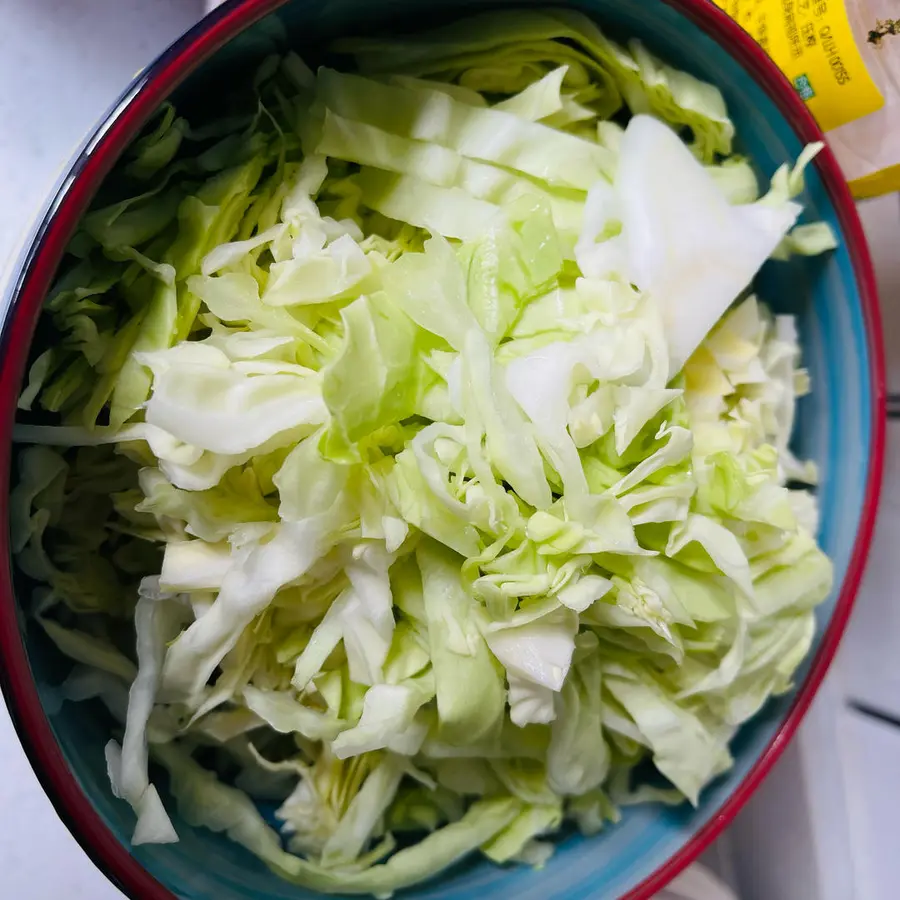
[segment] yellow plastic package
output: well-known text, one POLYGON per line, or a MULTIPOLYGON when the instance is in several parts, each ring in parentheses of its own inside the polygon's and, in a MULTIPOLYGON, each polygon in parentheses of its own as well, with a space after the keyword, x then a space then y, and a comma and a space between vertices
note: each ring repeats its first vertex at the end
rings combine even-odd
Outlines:
POLYGON ((870 197, 900 189, 900 0, 713 0, 757 40, 792 83, 825 132, 856 197, 870 197))

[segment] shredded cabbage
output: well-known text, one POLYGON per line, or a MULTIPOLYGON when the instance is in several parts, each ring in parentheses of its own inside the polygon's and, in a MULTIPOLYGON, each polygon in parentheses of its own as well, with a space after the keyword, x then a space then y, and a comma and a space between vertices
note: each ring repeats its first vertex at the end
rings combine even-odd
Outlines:
POLYGON ((55 340, 36 351, 20 404, 18 482, 9 501, 16 564, 35 583, 33 614, 57 649, 77 664, 60 691, 69 700, 101 699, 118 723, 105 752, 113 791, 135 810, 134 843, 179 839, 150 775, 153 759, 170 772, 170 793, 184 823, 226 833, 287 879, 325 892, 391 894, 480 849, 490 860, 542 866, 554 850, 545 839, 568 820, 593 834, 632 802, 697 802, 706 784, 730 767, 729 741, 771 696, 786 692, 814 637, 813 609, 831 590, 832 565, 816 545, 815 467, 790 452, 795 403, 808 389, 793 317, 772 315, 752 294, 752 280, 766 259, 823 252, 836 245, 828 225, 798 222, 804 170, 818 147, 776 172, 764 194, 748 161, 732 152, 733 127, 718 90, 660 62, 636 42, 618 47, 577 12, 493 12, 419 36, 341 41, 358 71, 308 70, 295 55, 269 59, 227 117, 190 125, 168 105, 123 159, 104 204, 86 215, 45 309, 55 340), (275 800, 280 831, 265 822, 256 803, 275 800), (643 780, 649 762, 664 784, 643 780))

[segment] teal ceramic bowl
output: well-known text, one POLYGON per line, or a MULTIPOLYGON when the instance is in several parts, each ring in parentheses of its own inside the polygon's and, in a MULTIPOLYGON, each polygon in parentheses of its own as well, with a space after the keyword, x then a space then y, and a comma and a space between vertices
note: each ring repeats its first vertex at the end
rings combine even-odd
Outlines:
MULTIPOLYGON (((841 237, 840 250, 820 260, 781 265, 763 273, 763 292, 800 314, 806 361, 816 390, 803 404, 796 436, 797 451, 816 460, 821 470, 822 545, 835 562, 837 586, 820 610, 814 651, 799 674, 796 692, 772 702, 739 735, 734 744, 735 768, 704 792, 699 807, 629 809, 621 823, 595 838, 566 837, 545 870, 499 869, 481 861, 464 864, 404 895, 419 900, 515 897, 519 900, 649 898, 705 848, 731 819, 771 767, 798 726, 832 658, 851 609, 872 532, 884 451, 884 387, 880 324, 870 260, 854 206, 832 154, 825 151, 808 178, 807 216, 830 222, 841 237)), ((488 8, 476 0, 231 0, 187 34, 134 82, 87 143, 46 209, 10 284, 0 340, 0 479, 9 479, 10 427, 38 312, 69 236, 112 164, 164 99, 226 89, 230 80, 245 77, 274 41, 285 39, 310 57, 332 37, 420 25, 488 8)), ((130 897, 151 900, 297 900, 313 895, 278 880, 250 855, 221 836, 177 822, 180 844, 131 848, 132 812, 110 794, 102 753, 109 726, 98 709, 54 703, 54 687, 66 670, 53 649, 25 622, 15 597, 5 528, 0 553, 7 562, 0 571, 0 665, 3 690, 25 748, 58 813, 94 860, 130 897)), ((789 84, 745 33, 707 0, 576 0, 568 5, 586 12, 612 35, 638 37, 665 60, 722 88, 745 153, 767 174, 822 135, 789 84)))

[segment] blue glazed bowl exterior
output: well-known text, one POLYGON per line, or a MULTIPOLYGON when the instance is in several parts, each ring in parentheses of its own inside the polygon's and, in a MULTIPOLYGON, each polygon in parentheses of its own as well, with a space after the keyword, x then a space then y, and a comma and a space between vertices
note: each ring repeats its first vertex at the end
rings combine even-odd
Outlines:
MULTIPOLYGON (((842 239, 839 250, 819 260, 769 265, 760 278, 760 295, 778 309, 798 313, 806 363, 815 389, 802 405, 795 449, 820 465, 821 543, 836 565, 835 593, 819 610, 815 651, 798 675, 798 691, 773 701, 739 735, 734 744, 735 768, 705 791, 698 808, 645 806, 626 810, 622 822, 595 838, 567 837, 544 870, 499 869, 481 860, 467 863, 404 895, 419 900, 515 897, 519 900, 647 898, 710 842, 754 789, 795 729, 832 656, 852 604, 872 529, 883 453, 881 336, 871 270, 860 226, 833 158, 826 150, 807 180, 806 216, 830 222, 842 239)), ((28 346, 41 301, 72 227, 126 142, 177 84, 175 103, 245 74, 281 35, 299 49, 322 47, 331 37, 388 28, 394 20, 406 29, 488 7, 477 0, 433 0, 427 6, 408 0, 292 0, 232 0, 174 47, 136 81, 90 141, 61 186, 34 235, 9 293, 0 374, 0 464, 9 475, 9 431, 28 346)), ((102 751, 108 735, 104 719, 87 707, 58 704, 53 686, 60 681, 60 659, 17 611, 7 564, 0 583, 0 648, 4 692, 32 762, 62 817, 95 860, 133 897, 167 900, 289 900, 317 896, 279 880, 241 848, 221 836, 177 822, 180 844, 131 848, 132 812, 110 794, 102 751)), ((738 131, 739 147, 766 177, 819 134, 799 99, 750 39, 705 0, 579 0, 568 4, 591 16, 615 38, 637 37, 668 62, 721 87, 738 131)))

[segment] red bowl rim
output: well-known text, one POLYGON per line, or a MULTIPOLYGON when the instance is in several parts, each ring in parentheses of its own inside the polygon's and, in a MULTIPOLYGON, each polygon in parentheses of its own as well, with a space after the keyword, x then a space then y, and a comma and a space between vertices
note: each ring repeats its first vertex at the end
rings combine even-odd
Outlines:
MULTIPOLYGON (((284 4, 288 0, 230 0, 187 33, 137 78, 85 145, 34 231, 8 291, 0 361, 0 414, 3 434, 11 434, 18 393, 38 312, 67 242, 101 182, 123 150, 157 108, 186 77, 238 33, 284 4)), ((876 284, 865 236, 846 182, 831 150, 827 147, 815 160, 844 232, 858 282, 867 331, 872 389, 871 457, 861 520, 848 569, 834 612, 807 675, 776 735, 734 792, 686 845, 621 900, 648 900, 697 857, 717 838, 767 775, 795 733, 829 667, 847 623, 859 587, 875 523, 885 452, 885 374, 881 323, 876 284)), ((136 900, 176 900, 173 894, 144 869, 107 827, 70 770, 43 709, 26 654, 13 594, 8 530, 0 528, 0 646, 0 684, 21 742, 43 787, 64 823, 95 863, 124 893, 136 900)), ((722 45, 751 73, 788 120, 803 143, 823 140, 822 132, 790 84, 751 37, 709 0, 664 0, 722 45)), ((7 441, 0 448, 0 479, 9 479, 11 447, 7 441)), ((0 521, 6 521, 8 497, 0 494, 0 521)))

